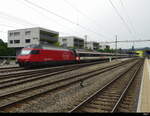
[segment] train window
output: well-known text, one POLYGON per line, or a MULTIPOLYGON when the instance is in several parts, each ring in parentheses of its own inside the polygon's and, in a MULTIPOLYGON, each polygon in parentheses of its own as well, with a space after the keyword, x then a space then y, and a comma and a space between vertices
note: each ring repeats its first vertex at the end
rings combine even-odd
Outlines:
POLYGON ((22 50, 20 54, 21 55, 27 55, 31 53, 31 50, 22 50))
POLYGON ((38 50, 33 50, 32 49, 31 54, 39 54, 40 51, 38 50))
POLYGON ((84 54, 80 53, 79 54, 80 57, 84 57, 84 54))
POLYGON ((96 55, 94 54, 89 54, 91 57, 96 55))

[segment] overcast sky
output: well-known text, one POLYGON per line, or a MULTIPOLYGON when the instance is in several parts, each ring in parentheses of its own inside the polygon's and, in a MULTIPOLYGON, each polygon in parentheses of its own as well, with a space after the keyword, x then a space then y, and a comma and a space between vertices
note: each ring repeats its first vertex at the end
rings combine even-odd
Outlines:
MULTIPOLYGON (((87 35, 87 40, 90 41, 104 42, 105 41, 115 41, 115 35, 118 35, 118 41, 129 40, 145 40, 150 39, 150 22, 150 0, 0 0, 0 38, 7 42, 7 31, 17 29, 35 27, 41 27, 60 32, 60 36, 66 36, 71 35, 80 37, 84 38, 85 35, 87 35)), ((143 47, 150 47, 150 42, 141 42, 137 43, 119 43, 117 47, 124 48, 131 48, 133 44, 136 48, 143 47)), ((114 44, 110 44, 111 47, 114 48, 114 44)))

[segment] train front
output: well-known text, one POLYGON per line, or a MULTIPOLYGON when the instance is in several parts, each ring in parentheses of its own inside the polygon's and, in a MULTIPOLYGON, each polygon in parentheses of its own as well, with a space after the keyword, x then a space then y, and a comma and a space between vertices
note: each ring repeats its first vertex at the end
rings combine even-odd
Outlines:
POLYGON ((18 63, 20 67, 28 67, 36 65, 35 64, 35 62, 38 62, 39 58, 38 53, 39 55, 40 50, 36 50, 31 48, 23 48, 20 53, 17 57, 17 63, 18 63))

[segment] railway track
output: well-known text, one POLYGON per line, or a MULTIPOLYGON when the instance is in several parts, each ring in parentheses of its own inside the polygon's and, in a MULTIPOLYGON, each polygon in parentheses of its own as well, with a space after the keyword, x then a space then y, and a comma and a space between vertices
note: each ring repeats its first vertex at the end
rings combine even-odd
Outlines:
MULTIPOLYGON (((123 102, 126 105, 123 100, 129 89, 129 88, 131 89, 132 84, 134 81, 136 77, 138 72, 143 64, 143 61, 141 61, 141 62, 134 65, 130 68, 128 69, 124 72, 117 76, 116 78, 105 85, 100 89, 93 94, 85 100, 80 103, 75 107, 71 110, 68 112, 114 112, 121 111, 120 108, 121 104, 123 105, 123 102)), ((129 103, 129 102, 126 103, 130 104, 129 103)), ((127 107, 127 106, 124 107, 128 108, 127 107)), ((127 99, 125 100, 127 101, 127 99)))
POLYGON ((18 68, 16 67, 0 67, 0 70, 7 69, 18 68))
MULTIPOLYGON (((57 67, 55 66, 51 67, 43 67, 45 68, 41 67, 37 67, 39 68, 33 67, 32 69, 30 68, 16 67, 10 67, 0 68, 0 73, 5 73, 4 75, 7 74, 5 75, 9 75, 15 73, 17 72, 15 71, 29 71, 27 72, 32 71, 33 71, 38 69, 42 69, 43 70, 44 69, 57 67), (14 73, 12 73, 9 72, 13 72, 14 73), (9 74, 7 73, 11 73, 10 74, 9 74), (35 70, 33 70, 33 69, 34 69, 35 70)), ((99 63, 103 63, 107 61, 99 61, 92 64, 99 63)), ((66 65, 65 65, 63 66, 68 66, 66 65)), ((86 64, 85 62, 84 64, 86 64)), ((2 75, 4 74, 0 74, 2 75)), ((69 65, 69 64, 68 63, 68 65, 69 65)), ((71 64, 70 63, 70 65, 71 65, 71 64)), ((59 67, 59 66, 58 65, 58 67, 59 67)), ((61 67, 61 66, 60 65, 60 67, 61 67)))
MULTIPOLYGON (((96 63, 92 64, 94 63, 90 63, 86 64, 74 65, 74 68, 72 64, 72 66, 68 66, 64 68, 64 66, 62 67, 58 67, 47 70, 37 71, 30 73, 29 72, 24 74, 23 72, 23 74, 21 73, 12 75, 8 74, 10 75, 1 75, 0 80, 0 89, 8 87, 13 86, 24 83, 33 81, 43 78, 41 79, 46 78, 48 78, 46 77, 52 76, 63 73, 71 71, 87 66, 93 65, 96 63)), ((100 68, 96 69, 98 70, 88 72, 89 74, 97 71, 100 70, 108 68, 109 70, 109 65, 108 67, 100 68)), ((112 66, 114 67, 112 68, 117 67, 125 63, 128 63, 126 62, 128 61, 120 63, 112 66)), ((129 60, 128 62, 130 62, 133 60, 129 60)))
POLYGON ((16 67, 10 67, 0 68, 0 76, 5 75, 14 75, 15 74, 20 75, 20 73, 27 72, 29 72, 27 74, 31 72, 32 73, 36 72, 37 71, 41 71, 48 70, 52 68, 56 68, 56 69, 60 67, 61 68, 65 67, 63 68, 67 67, 66 68, 69 66, 74 67, 76 65, 84 65, 82 66, 86 65, 84 66, 88 65, 87 66, 91 64, 92 65, 99 63, 104 63, 109 61, 96 61, 94 62, 87 63, 77 64, 68 64, 61 66, 46 67, 39 67, 37 68, 35 67, 31 69, 32 68, 28 68, 16 67))
POLYGON ((0 68, 0 73, 6 73, 15 71, 19 71, 24 70, 24 68, 16 67, 10 67, 8 68, 0 68))
POLYGON ((143 73, 140 72, 143 72, 143 65, 138 72, 136 77, 127 91, 124 96, 121 103, 119 105, 116 111, 114 112, 133 112, 133 113, 137 112, 138 104, 139 97, 140 91, 140 89, 142 78, 143 73))
POLYGON ((28 74, 31 73, 35 73, 44 71, 53 70, 51 69, 57 70, 61 69, 66 68, 77 66, 86 66, 90 65, 88 66, 100 63, 104 63, 107 61, 99 61, 95 62, 86 63, 78 64, 74 64, 59 66, 50 67, 38 68, 31 68, 33 69, 27 68, 14 67, 6 68, 2 68, 2 71, 0 67, 0 76, 1 76, 8 75, 6 76, 16 75, 20 76, 26 74, 24 73, 28 74))
MULTIPOLYGON (((74 76, 75 75, 71 75, 68 77, 61 78, 54 81, 48 81, 37 83, 32 84, 32 86, 26 86, 20 87, 17 89, 13 89, 11 90, 12 87, 11 86, 7 86, 10 87, 10 90, 6 91, 2 91, 0 93, 0 109, 1 111, 6 108, 10 108, 9 107, 14 105, 18 103, 22 103, 22 102, 44 94, 50 92, 55 91, 61 89, 65 87, 71 86, 73 84, 78 83, 82 81, 86 80, 92 77, 105 72, 123 65, 127 64, 127 62, 123 62, 118 65, 111 66, 100 69, 98 69, 93 71, 87 72, 89 73, 78 74, 74 76)), ((49 74, 50 75, 46 75, 46 77, 51 75, 49 74)), ((132 61, 131 59, 130 62, 132 61)), ((42 75, 41 77, 43 78, 42 75)), ((5 90, 5 88, 3 89, 5 90)), ((18 84, 17 85, 18 87, 18 84)))

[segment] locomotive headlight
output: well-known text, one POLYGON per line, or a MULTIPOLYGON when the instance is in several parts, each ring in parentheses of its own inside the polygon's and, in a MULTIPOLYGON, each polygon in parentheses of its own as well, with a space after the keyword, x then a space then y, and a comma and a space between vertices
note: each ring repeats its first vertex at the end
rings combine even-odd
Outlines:
POLYGON ((79 57, 76 57, 76 60, 79 60, 79 57))

